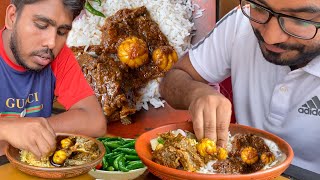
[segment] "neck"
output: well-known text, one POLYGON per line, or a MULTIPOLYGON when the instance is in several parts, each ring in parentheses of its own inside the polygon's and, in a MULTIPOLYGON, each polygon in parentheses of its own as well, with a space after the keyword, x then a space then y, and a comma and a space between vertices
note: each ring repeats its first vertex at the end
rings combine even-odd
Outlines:
POLYGON ((12 61, 14 64, 19 65, 16 61, 16 60, 10 48, 10 39, 12 32, 7 29, 5 29, 2 34, 3 44, 4 49, 10 61, 12 61))

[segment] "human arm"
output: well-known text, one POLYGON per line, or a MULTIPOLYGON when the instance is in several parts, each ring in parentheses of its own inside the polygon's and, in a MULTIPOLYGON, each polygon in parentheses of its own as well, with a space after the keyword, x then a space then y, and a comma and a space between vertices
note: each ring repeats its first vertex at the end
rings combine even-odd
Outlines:
POLYGON ((67 111, 58 115, 54 115, 48 118, 49 124, 51 125, 55 132, 65 132, 72 133, 81 134, 94 137, 102 136, 106 134, 106 122, 105 117, 102 111, 102 109, 95 95, 91 95, 81 100, 76 103, 67 111))
POLYGON ((55 96, 57 96, 57 100, 65 107, 67 111, 58 115, 53 116, 48 119, 53 128, 57 132, 64 132, 77 133, 95 137, 105 135, 106 133, 106 123, 105 117, 100 104, 97 99, 93 91, 87 82, 76 59, 70 49, 66 47, 64 47, 60 54, 52 64, 51 66, 56 78, 55 96))
POLYGON ((234 44, 238 37, 243 35, 238 33, 242 26, 242 22, 243 15, 240 9, 234 9, 218 22, 215 28, 189 50, 189 54, 182 58, 164 78, 160 86, 160 92, 167 102, 175 108, 184 109, 188 109, 192 116, 192 120, 195 133, 198 139, 205 137, 216 140, 218 145, 226 145, 228 135, 228 131, 231 115, 231 102, 226 98, 208 85, 208 82, 213 83, 219 83, 231 75, 231 69, 234 69, 233 64, 233 60, 239 60, 233 56, 233 51, 240 49, 234 48, 234 44))
POLYGON ((206 80, 201 77, 193 67, 191 63, 188 55, 185 55, 166 75, 160 85, 160 92, 162 96, 172 107, 179 109, 188 109, 192 117, 193 127, 198 140, 207 137, 216 141, 218 145, 222 146, 226 145, 231 114, 231 104, 228 99, 208 85, 206 80))

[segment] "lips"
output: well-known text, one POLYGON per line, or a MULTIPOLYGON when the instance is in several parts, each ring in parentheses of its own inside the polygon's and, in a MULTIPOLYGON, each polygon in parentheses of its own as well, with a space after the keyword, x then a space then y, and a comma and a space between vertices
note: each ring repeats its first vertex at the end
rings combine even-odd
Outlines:
POLYGON ((274 45, 270 45, 265 43, 263 43, 264 47, 269 51, 276 53, 283 53, 287 51, 287 50, 280 48, 274 45))
POLYGON ((51 58, 50 54, 46 53, 42 53, 37 55, 40 57, 46 59, 52 60, 52 56, 51 58))
POLYGON ((43 66, 45 66, 49 64, 52 60, 53 59, 49 56, 51 55, 36 55, 38 56, 34 56, 34 60, 36 64, 43 66))

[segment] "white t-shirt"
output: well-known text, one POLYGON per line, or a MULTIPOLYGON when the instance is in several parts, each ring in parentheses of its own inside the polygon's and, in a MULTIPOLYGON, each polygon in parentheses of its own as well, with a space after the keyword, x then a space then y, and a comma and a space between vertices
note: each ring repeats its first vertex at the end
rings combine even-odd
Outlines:
POLYGON ((302 68, 293 71, 287 66, 281 66, 270 63, 264 58, 261 51, 256 37, 253 31, 249 20, 242 13, 240 9, 235 9, 218 22, 216 27, 207 37, 192 48, 189 53, 192 64, 198 73, 210 83, 218 83, 230 76, 232 77, 233 99, 236 118, 238 123, 254 127, 268 131, 277 135, 286 140, 293 148, 295 155, 293 164, 320 174, 320 77, 320 57, 318 57, 302 68))

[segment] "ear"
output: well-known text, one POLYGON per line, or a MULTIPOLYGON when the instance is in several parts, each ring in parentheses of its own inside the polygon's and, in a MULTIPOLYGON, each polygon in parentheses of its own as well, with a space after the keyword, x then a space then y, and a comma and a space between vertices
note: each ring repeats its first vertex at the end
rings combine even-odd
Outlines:
POLYGON ((17 17, 16 6, 12 4, 11 4, 7 7, 6 12, 5 21, 5 25, 6 29, 11 30, 12 30, 15 23, 17 19, 17 17))

